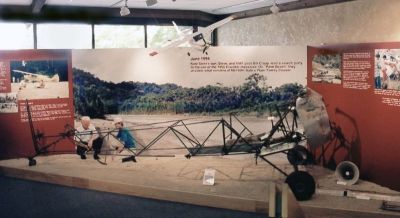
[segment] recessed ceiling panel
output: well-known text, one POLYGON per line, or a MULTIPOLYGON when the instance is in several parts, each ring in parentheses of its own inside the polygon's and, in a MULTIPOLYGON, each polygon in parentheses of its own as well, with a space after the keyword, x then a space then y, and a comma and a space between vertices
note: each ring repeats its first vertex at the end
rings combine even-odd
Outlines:
MULTIPOLYGON (((198 10, 207 12, 215 14, 225 14, 269 6, 273 5, 273 0, 174 0, 158 0, 158 3, 152 6, 147 7, 145 0, 128 0, 128 7, 132 9, 137 8, 159 9, 182 10, 198 10)), ((125 4, 125 0, 47 0, 46 3, 48 5, 68 5, 72 6, 93 7, 120 7, 125 4)), ((296 0, 276 0, 277 4, 289 2, 298 1, 296 0)))

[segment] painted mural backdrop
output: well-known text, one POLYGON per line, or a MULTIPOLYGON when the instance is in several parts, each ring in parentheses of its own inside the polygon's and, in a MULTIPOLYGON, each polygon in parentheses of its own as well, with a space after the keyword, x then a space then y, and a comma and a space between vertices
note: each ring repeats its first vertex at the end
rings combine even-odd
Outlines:
MULTIPOLYGON (((276 114, 276 108, 286 110, 295 100, 299 92, 304 91, 306 79, 305 47, 220 47, 209 49, 206 55, 199 51, 186 48, 176 48, 162 52, 158 55, 151 57, 147 49, 89 50, 73 50, 74 94, 76 115, 87 115, 96 119, 92 122, 104 129, 113 129, 112 119, 118 116, 124 120, 125 127, 131 129, 141 148, 147 145, 167 126, 174 123, 168 121, 184 120, 190 123, 188 127, 193 135, 201 142, 207 138, 208 145, 214 146, 222 145, 223 132, 218 128, 209 138, 207 137, 213 130, 219 119, 230 120, 228 114, 233 113, 255 134, 260 134, 269 131, 271 125, 268 116, 276 114)), ((161 138, 146 154, 152 155, 181 154, 187 153, 177 139, 172 133, 161 138)), ((233 121, 233 126, 241 132, 239 121, 233 121)), ((183 132, 185 128, 177 128, 183 132)))
POLYGON ((199 52, 188 52, 181 48, 166 52, 154 57, 150 57, 147 50, 79 50, 73 52, 74 92, 75 96, 75 109, 77 113, 102 118, 107 114, 116 114, 120 113, 131 114, 221 114, 231 112, 236 112, 261 115, 273 111, 276 106, 285 107, 305 85, 305 64, 303 47, 225 47, 209 49, 209 55, 203 55, 199 52))
MULTIPOLYGON (((133 132, 140 145, 145 145, 158 134, 156 123, 164 123, 170 120, 183 119, 202 121, 223 117, 232 112, 236 112, 254 132, 267 132, 269 124, 266 117, 273 113, 276 108, 286 108, 305 86, 306 58, 306 47, 225 47, 223 48, 210 48, 207 56, 199 51, 186 48, 177 48, 168 50, 153 57, 149 56, 149 50, 143 49, 66 50, 36 50, 4 51, 0 52, 0 158, 28 157, 35 154, 30 125, 31 119, 39 146, 44 146, 54 143, 48 150, 58 152, 73 153, 75 147, 71 139, 61 137, 67 129, 79 123, 73 119, 83 115, 91 116, 95 125, 105 131, 114 128, 111 120, 117 116, 122 117, 128 127, 136 125, 147 125, 155 130, 133 132), (29 120, 28 106, 32 116, 29 120)), ((212 127, 208 125, 194 127, 192 131, 200 137, 207 135, 212 127)), ((176 143, 176 138, 166 137, 167 141, 160 143, 161 149, 168 149, 176 143)), ((211 143, 222 144, 216 140, 210 137, 211 143)), ((169 152, 177 154, 177 150, 169 152)))

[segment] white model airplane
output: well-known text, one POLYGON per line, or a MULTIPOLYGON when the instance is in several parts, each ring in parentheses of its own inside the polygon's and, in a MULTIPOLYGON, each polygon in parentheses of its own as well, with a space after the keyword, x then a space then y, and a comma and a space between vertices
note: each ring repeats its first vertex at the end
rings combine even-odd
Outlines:
MULTIPOLYGON (((178 29, 177 25, 173 22, 175 28, 178 34, 178 38, 177 38, 162 46, 158 51, 154 51, 149 54, 150 56, 154 56, 158 54, 162 51, 173 47, 176 47, 184 43, 188 42, 192 45, 191 46, 196 48, 200 50, 204 53, 206 54, 207 49, 211 46, 211 44, 205 40, 205 37, 211 34, 211 32, 215 30, 217 28, 229 22, 235 18, 234 16, 230 16, 210 25, 206 27, 199 27, 197 32, 193 33, 192 34, 192 29, 188 29, 181 31, 178 29), (199 42, 200 41, 203 43, 199 44, 199 42)), ((190 53, 187 54, 190 55, 190 53)))
POLYGON ((18 70, 13 70, 13 72, 20 73, 24 75, 24 81, 27 82, 47 82, 58 82, 60 81, 59 76, 60 75, 56 74, 52 77, 44 75, 27 72, 18 70))

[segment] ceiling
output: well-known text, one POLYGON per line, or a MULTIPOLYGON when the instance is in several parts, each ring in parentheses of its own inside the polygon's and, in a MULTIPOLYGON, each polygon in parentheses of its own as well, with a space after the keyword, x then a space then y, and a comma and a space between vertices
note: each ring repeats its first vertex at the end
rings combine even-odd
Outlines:
MULTIPOLYGON (((46 22, 71 22, 100 24, 161 25, 170 25, 171 21, 175 21, 178 25, 193 26, 207 26, 232 14, 238 19, 271 14, 271 10, 274 0, 156 0, 159 2, 152 6, 147 6, 146 0, 128 0, 127 4, 131 12, 128 16, 120 16, 120 8, 125 5, 125 0, 0 0, 0 20, 13 21, 46 22)), ((345 2, 355 0, 276 0, 280 12, 284 12, 345 2)))
MULTIPOLYGON (((244 11, 265 7, 273 5, 274 0, 158 0, 158 3, 148 8, 145 0, 128 0, 128 7, 131 9, 137 8, 144 9, 157 9, 180 10, 197 10, 206 12, 212 14, 227 14, 244 11)), ((44 6, 67 6, 90 7, 102 7, 106 8, 113 7, 117 8, 122 6, 125 4, 124 0, 33 0, 37 2, 44 2, 44 6)), ((27 6, 32 4, 32 0, 0 0, 0 5, 23 5, 27 6)), ((291 2, 295 2, 299 0, 276 0, 277 5, 291 2)))

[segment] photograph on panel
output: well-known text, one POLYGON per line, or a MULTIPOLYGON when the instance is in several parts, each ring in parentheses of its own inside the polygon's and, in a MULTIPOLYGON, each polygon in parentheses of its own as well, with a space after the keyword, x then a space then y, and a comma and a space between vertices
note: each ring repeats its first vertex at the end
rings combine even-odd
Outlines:
POLYGON ((328 83, 337 84, 341 84, 342 80, 341 65, 341 55, 339 54, 316 54, 318 55, 314 55, 312 63, 312 82, 328 83))
POLYGON ((374 74, 375 88, 377 89, 381 89, 400 90, 400 49, 376 49, 375 52, 374 74))
POLYGON ((18 93, 18 100, 33 99, 44 99, 65 98, 69 98, 68 69, 68 60, 40 60, 28 61, 23 60, 19 61, 11 61, 11 86, 12 92, 18 93))
POLYGON ((18 100, 17 93, 0 93, 0 113, 16 113, 18 112, 18 108, 17 101, 18 100))

